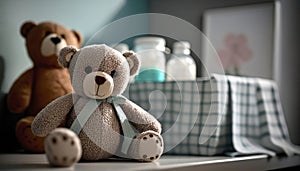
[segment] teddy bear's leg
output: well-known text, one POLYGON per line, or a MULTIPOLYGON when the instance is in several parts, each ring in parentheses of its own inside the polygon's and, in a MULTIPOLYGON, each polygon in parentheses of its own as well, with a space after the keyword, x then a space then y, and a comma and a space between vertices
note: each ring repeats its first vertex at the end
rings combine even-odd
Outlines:
POLYGON ((34 117, 33 116, 30 116, 23 118, 17 122, 16 129, 16 136, 18 140, 24 149, 30 152, 39 153, 45 152, 44 151, 44 137, 40 137, 36 136, 32 133, 31 126, 32 122, 34 119, 34 117))
POLYGON ((150 130, 139 134, 132 140, 132 143, 128 151, 128 154, 130 158, 136 159, 142 161, 146 161, 151 162, 149 161, 154 161, 160 158, 163 152, 164 147, 163 140, 162 136, 156 132, 150 130))

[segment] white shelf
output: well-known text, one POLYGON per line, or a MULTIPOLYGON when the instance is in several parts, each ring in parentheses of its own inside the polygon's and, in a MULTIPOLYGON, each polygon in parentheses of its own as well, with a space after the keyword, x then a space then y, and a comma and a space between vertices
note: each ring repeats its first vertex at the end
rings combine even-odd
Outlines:
POLYGON ((113 159, 95 162, 82 162, 78 163, 72 168, 54 168, 50 167, 48 163, 44 154, 0 154, 0 170, 49 170, 53 171, 57 169, 61 171, 68 170, 89 171, 110 170, 116 171, 121 170, 203 170, 207 171, 212 170, 223 170, 227 169, 234 170, 244 170, 242 171, 251 170, 268 170, 299 166, 300 168, 300 156, 286 157, 277 158, 279 157, 268 158, 266 155, 257 155, 241 157, 212 157, 190 156, 164 156, 156 162, 148 163, 144 163, 119 159, 113 159))

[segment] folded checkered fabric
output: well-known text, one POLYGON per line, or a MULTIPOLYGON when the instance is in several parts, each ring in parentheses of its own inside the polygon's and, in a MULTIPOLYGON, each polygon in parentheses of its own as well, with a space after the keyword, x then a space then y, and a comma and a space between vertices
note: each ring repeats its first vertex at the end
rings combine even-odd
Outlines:
POLYGON ((232 76, 227 76, 228 80, 232 105, 232 119, 233 127, 232 131, 233 133, 233 143, 235 150, 241 153, 251 154, 252 153, 264 153, 273 156, 277 153, 285 152, 287 155, 300 154, 300 149, 291 143, 288 133, 288 129, 286 125, 277 87, 275 82, 270 80, 255 78, 251 78, 232 76))
POLYGON ((234 151, 244 154, 257 153, 264 153, 270 155, 274 155, 282 151, 288 154, 299 153, 298 147, 296 147, 289 142, 288 134, 275 83, 271 81, 261 79, 220 75, 215 74, 209 79, 199 79, 195 81, 133 83, 128 88, 124 95, 142 107, 157 118, 161 122, 163 129, 163 136, 165 143, 165 152, 169 154, 190 155, 216 155, 234 151))

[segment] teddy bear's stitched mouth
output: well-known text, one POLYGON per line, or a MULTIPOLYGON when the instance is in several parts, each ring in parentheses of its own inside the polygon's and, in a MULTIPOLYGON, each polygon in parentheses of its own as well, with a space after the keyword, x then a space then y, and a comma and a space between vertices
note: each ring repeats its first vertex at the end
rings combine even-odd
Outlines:
POLYGON ((97 96, 102 98, 103 96, 104 98, 105 94, 99 95, 98 93, 97 96))
POLYGON ((102 97, 103 97, 107 94, 104 93, 100 94, 97 92, 95 96, 102 97))
POLYGON ((90 91, 89 90, 88 94, 86 94, 88 97, 93 98, 102 98, 106 96, 106 94, 105 93, 99 94, 98 92, 92 91, 94 92, 90 91))
POLYGON ((105 96, 106 95, 105 92, 101 94, 100 95, 101 91, 99 91, 100 87, 100 85, 98 85, 96 91, 95 96, 101 97, 100 98, 105 96))

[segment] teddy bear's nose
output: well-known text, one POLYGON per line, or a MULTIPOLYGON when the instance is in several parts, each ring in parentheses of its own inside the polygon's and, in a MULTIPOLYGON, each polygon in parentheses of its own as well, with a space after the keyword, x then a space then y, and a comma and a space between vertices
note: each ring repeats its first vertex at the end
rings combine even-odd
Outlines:
POLYGON ((95 77, 95 81, 98 85, 102 85, 106 80, 106 78, 101 76, 97 76, 95 77))
POLYGON ((52 37, 51 40, 55 45, 61 42, 61 39, 58 37, 52 37))

